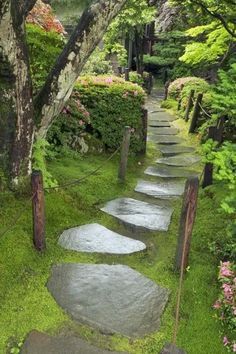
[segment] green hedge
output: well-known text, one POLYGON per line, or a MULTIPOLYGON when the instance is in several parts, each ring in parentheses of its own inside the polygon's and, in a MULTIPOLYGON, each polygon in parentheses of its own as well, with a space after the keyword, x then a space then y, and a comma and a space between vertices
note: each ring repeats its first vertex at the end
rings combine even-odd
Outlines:
POLYGON ((135 152, 139 152, 143 149, 142 109, 144 102, 145 94, 142 88, 136 84, 131 83, 114 76, 86 76, 78 79, 78 81, 74 88, 75 92, 79 94, 79 100, 86 108, 90 115, 90 122, 94 135, 101 139, 106 148, 115 149, 121 144, 124 127, 128 125, 132 128, 131 145, 131 149, 135 152))

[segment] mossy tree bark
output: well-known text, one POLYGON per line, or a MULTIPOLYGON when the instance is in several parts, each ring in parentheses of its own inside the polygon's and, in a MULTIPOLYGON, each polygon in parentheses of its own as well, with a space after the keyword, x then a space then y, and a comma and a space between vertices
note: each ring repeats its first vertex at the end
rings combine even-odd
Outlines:
POLYGON ((33 101, 29 62, 25 34, 25 17, 37 0, 0 0, 0 86, 1 90, 0 103, 1 107, 0 112, 0 141, 1 155, 4 150, 9 155, 7 168, 13 182, 17 184, 20 176, 25 176, 31 172, 31 153, 35 133, 38 138, 44 138, 52 122, 59 114, 72 92, 74 84, 88 58, 102 38, 108 26, 127 0, 101 0, 94 3, 84 12, 78 24, 48 77, 44 86, 37 98, 34 105, 33 101))

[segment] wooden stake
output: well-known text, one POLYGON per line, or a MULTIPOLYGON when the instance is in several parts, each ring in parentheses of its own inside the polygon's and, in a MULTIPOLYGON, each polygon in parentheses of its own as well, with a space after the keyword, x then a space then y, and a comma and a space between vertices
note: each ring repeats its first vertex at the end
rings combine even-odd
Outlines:
POLYGON ((128 157, 129 152, 130 140, 131 130, 129 126, 126 126, 125 128, 122 145, 121 150, 121 156, 119 169, 118 174, 118 179, 122 182, 126 181, 125 180, 127 167, 128 157))
POLYGON ((126 68, 124 69, 125 73, 125 81, 129 81, 129 68, 126 68))
POLYGON ((185 121, 188 121, 189 119, 189 115, 191 110, 193 106, 193 100, 195 92, 195 90, 191 90, 190 93, 186 109, 185 116, 185 121))
POLYGON ((197 206, 197 201, 199 186, 199 179, 196 177, 192 177, 186 181, 184 197, 181 214, 180 221, 178 243, 176 252, 175 263, 175 267, 178 272, 181 268, 182 263, 185 271, 187 267, 190 249, 190 245, 193 227, 195 219, 196 212, 197 206))
POLYGON ((189 131, 189 133, 194 133, 197 126, 198 119, 200 114, 200 105, 202 101, 203 97, 203 95, 201 92, 199 95, 198 93, 197 99, 195 104, 194 109, 190 126, 189 131))
MULTIPOLYGON (((209 162, 208 162, 205 164, 203 176, 202 188, 204 188, 208 186, 213 184, 213 164, 209 162)), ((217 132, 217 127, 213 126, 211 126, 210 128, 209 126, 208 139, 213 139, 215 142, 216 138, 217 132)))
POLYGON ((38 251, 42 251, 46 248, 45 235, 45 207, 44 196, 43 183, 43 179, 41 171, 33 171, 31 178, 32 196, 33 196, 32 200, 33 218, 33 242, 35 247, 38 251))

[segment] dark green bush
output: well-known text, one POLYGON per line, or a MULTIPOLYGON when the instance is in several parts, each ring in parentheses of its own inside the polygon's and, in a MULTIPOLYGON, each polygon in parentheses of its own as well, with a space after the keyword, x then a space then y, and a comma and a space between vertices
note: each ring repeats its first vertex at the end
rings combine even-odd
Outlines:
POLYGON ((80 78, 75 86, 75 92, 79 93, 79 98, 81 102, 86 108, 90 114, 91 125, 95 136, 101 139, 104 145, 108 148, 115 149, 121 144, 124 127, 128 125, 132 128, 131 148, 134 152, 138 152, 142 150, 143 146, 142 113, 142 107, 144 103, 145 94, 142 88, 136 84, 126 82, 121 78, 110 76, 86 76, 80 78))

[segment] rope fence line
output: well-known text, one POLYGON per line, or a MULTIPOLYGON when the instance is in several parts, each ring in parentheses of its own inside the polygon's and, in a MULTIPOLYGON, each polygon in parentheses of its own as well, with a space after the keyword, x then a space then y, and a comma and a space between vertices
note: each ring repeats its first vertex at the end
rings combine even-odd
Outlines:
MULTIPOLYGON (((211 115, 205 110, 200 102, 198 102, 198 104, 203 113, 209 117, 210 119, 211 117, 211 115)), ((195 104, 195 100, 192 98, 191 98, 193 105, 195 104)))

